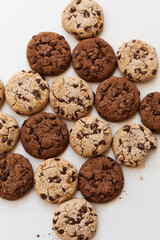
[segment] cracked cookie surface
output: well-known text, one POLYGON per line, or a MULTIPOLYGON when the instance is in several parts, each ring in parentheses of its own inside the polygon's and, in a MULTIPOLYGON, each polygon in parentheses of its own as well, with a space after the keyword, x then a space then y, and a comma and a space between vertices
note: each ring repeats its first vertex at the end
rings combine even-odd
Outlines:
POLYGON ((5 93, 4 86, 1 80, 0 81, 0 107, 3 105, 4 101, 5 93))
POLYGON ((85 80, 91 82, 99 82, 109 78, 114 71, 116 66, 116 58, 113 49, 107 42, 100 38, 92 38, 90 39, 82 40, 75 48, 73 51, 72 56, 72 62, 74 69, 79 76, 80 77, 85 80))
POLYGON ((0 197, 9 200, 15 200, 20 198, 33 187, 33 170, 31 165, 28 160, 28 159, 21 155, 16 153, 10 153, 6 154, 0 155, 0 197))
POLYGON ((147 151, 151 149, 155 149, 158 147, 156 138, 150 130, 146 127, 137 123, 132 123, 124 126, 117 131, 114 137, 113 142, 113 149, 117 162, 129 167, 136 167, 143 164, 144 160, 147 155, 147 151))
POLYGON ((98 4, 93 0, 74 0, 67 6, 63 12, 62 17, 62 24, 65 30, 73 35, 78 40, 86 38, 95 37, 103 30, 104 20, 103 10, 102 9, 99 4, 98 4))
POLYGON ((9 151, 14 147, 18 140, 19 136, 19 127, 16 120, 11 116, 8 114, 4 113, 0 113, 0 154, 2 154, 9 151))
POLYGON ((97 224, 98 220, 96 211, 93 205, 84 199, 72 199, 58 206, 54 213, 53 224, 53 228, 56 233, 61 239, 66 240, 88 240, 92 238, 96 232, 97 228, 97 224))
POLYGON ((50 203, 60 203, 68 199, 72 196, 73 196, 76 190, 78 182, 78 175, 76 170, 72 164, 65 160, 61 158, 52 158, 47 160, 40 164, 35 173, 34 179, 35 181, 35 189, 38 195, 44 200, 50 203))
POLYGON ((124 183, 124 179, 122 171, 120 167, 116 161, 111 158, 107 156, 97 156, 99 157, 95 157, 91 158, 84 163, 81 168, 79 172, 79 188, 84 197, 89 201, 91 201, 97 203, 102 203, 107 202, 115 198, 121 193, 124 183))
POLYGON ((9 106, 17 113, 23 115, 31 115, 40 111, 45 107, 48 102, 49 94, 49 86, 47 82, 37 73, 32 71, 26 71, 22 71, 17 73, 13 75, 7 83, 5 89, 5 95, 9 106))
POLYGON ((110 146, 112 141, 112 134, 111 129, 108 123, 99 118, 93 117, 85 117, 81 119, 80 119, 75 123, 70 132, 70 143, 72 147, 77 153, 83 157, 88 157, 100 155, 104 153, 110 146))
POLYGON ((119 69, 122 75, 129 80, 137 82, 143 82, 149 80, 155 76, 157 72, 159 66, 158 61, 158 57, 155 48, 144 42, 139 40, 133 40, 123 44, 119 49, 117 53, 117 60, 119 69))
POLYGON ((141 119, 144 125, 153 131, 157 132, 155 133, 160 133, 160 92, 152 92, 154 93, 150 93, 145 96, 140 105, 140 113, 141 119))
POLYGON ((42 32, 32 37, 30 41, 27 46, 27 58, 30 66, 34 71, 38 72, 42 75, 57 75, 62 73, 69 67, 71 60, 71 50, 69 45, 63 36, 60 35, 56 33, 50 32, 42 32))
POLYGON ((53 114, 49 113, 42 112, 34 115, 29 118, 25 121, 24 122, 21 129, 21 135, 20 135, 23 146, 26 151, 27 152, 34 157, 39 158, 46 159, 51 157, 55 157, 62 153, 67 147, 68 145, 68 140, 69 136, 68 134, 68 130, 64 122, 53 114))
POLYGON ((95 101, 95 105, 98 112, 101 117, 109 121, 116 122, 122 121, 127 119, 135 114, 138 110, 140 102, 140 93, 137 88, 133 83, 129 81, 124 78, 116 77, 112 77, 102 82, 98 87, 96 94, 95 101))
POLYGON ((52 86, 50 94, 50 102, 53 109, 56 114, 65 119, 72 120, 76 120, 87 115, 91 110, 93 106, 94 99, 94 95, 92 90, 86 82, 80 78, 76 77, 65 77, 60 79, 56 79, 52 84, 52 86))

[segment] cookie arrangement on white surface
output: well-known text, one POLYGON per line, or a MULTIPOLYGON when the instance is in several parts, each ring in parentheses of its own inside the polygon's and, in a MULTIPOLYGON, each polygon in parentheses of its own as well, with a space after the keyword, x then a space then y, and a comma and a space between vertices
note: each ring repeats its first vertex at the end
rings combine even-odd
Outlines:
POLYGON ((15 119, 8 114, 0 113, 0 197, 9 200, 15 200, 20 198, 34 186, 35 190, 41 199, 51 204, 61 203, 55 211, 53 221, 53 229, 60 238, 66 240, 90 240, 96 233, 98 218, 95 208, 90 202, 103 203, 115 199, 122 191, 124 184, 124 178, 122 170, 119 164, 129 167, 137 167, 143 164, 149 150, 158 148, 158 144, 153 132, 160 133, 160 92, 149 93, 140 104, 140 93, 134 82, 145 82, 153 78, 157 73, 159 65, 156 50, 148 44, 139 40, 132 40, 123 44, 119 49, 116 56, 111 45, 103 39, 97 37, 103 29, 104 23, 104 16, 102 8, 93 0, 73 0, 65 9, 62 14, 62 25, 65 30, 80 41, 74 49, 71 56, 70 46, 63 36, 53 32, 42 32, 32 37, 27 46, 27 59, 32 70, 27 71, 23 70, 13 75, 6 84, 5 88, 0 80, 0 107, 4 103, 4 94, 8 104, 13 111, 20 115, 26 115, 30 117, 24 121, 19 134, 19 127, 15 119), (67 147, 69 143, 74 151, 83 158, 90 157, 81 167, 79 173, 71 163, 59 156, 67 147), (26 152, 36 158, 45 160, 38 167, 34 175, 30 162, 23 156, 17 153, 9 153, 14 147, 18 141, 19 135, 23 146, 26 152), (139 107, 141 119, 144 125, 137 123, 129 123, 120 128, 112 138, 112 130, 108 121, 117 123, 130 118, 139 111, 139 107), (71 62, 75 71, 79 77, 73 76, 57 78, 53 81, 51 88, 43 76, 53 76, 61 74, 70 66, 71 62), (116 161, 108 156, 102 155, 112 146, 116 161), (69 199, 73 197, 78 187, 85 199, 69 199), (88 82, 100 83, 95 96, 88 82), (87 116, 95 105, 98 113, 103 119, 93 116, 87 116), (75 121, 69 133, 66 125, 62 119, 75 121), (41 112, 49 101, 54 113, 41 112), (117 65, 123 77, 112 76, 117 65))

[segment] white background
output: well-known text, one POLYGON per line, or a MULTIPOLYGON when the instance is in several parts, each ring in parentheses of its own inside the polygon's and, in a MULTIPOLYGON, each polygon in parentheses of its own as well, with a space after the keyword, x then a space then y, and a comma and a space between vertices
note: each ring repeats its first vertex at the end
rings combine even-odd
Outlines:
MULTIPOLYGON (((160 213, 160 165, 159 150, 151 150, 146 158, 145 167, 141 167, 134 169, 122 167, 125 178, 124 192, 120 195, 121 199, 117 198, 109 203, 103 204, 94 204, 98 213, 99 219, 98 230, 94 240, 129 240, 142 240, 159 239, 160 213), (143 176, 143 180, 140 180, 140 176, 143 176)), ((69 43, 72 49, 79 43, 61 27, 61 13, 70 0, 0 0, 0 78, 5 84, 13 74, 23 69, 28 70, 29 66, 26 59, 26 45, 32 36, 42 31, 52 31, 63 35, 69 43)), ((155 48, 160 55, 160 0, 154 0, 150 1, 142 0, 136 0, 132 1, 126 0, 117 1, 97 0, 104 10, 105 19, 105 23, 103 32, 100 36, 110 43, 116 52, 122 43, 134 39, 138 39, 146 41, 155 48)), ((39 198, 33 189, 21 199, 12 202, 0 199, 0 239, 5 240, 33 240, 37 239, 50 240, 54 240, 58 239, 52 231, 52 219, 54 210, 56 206, 45 202, 39 198), (36 238, 38 233, 41 238, 36 238)), ((148 93, 156 90, 160 92, 159 71, 156 78, 146 83, 136 84, 141 92, 141 99, 148 93)), ((85 160, 75 154, 69 145, 65 153, 60 156, 73 163, 78 170, 85 160)), ((42 161, 32 157, 23 150, 20 140, 13 152, 21 153, 31 161, 34 171, 42 161)), ((18 115, 11 110, 6 102, 0 110, 5 113, 9 113, 16 118, 20 126, 27 117, 18 115)), ((126 123, 126 122, 119 123, 110 123, 113 134, 126 123)), ((76 75, 72 67, 61 76, 69 76, 76 75)), ((128 122, 141 122, 138 114, 127 121, 128 122)), ((95 107, 90 115, 98 117, 95 107)), ((106 154, 114 158, 114 156, 111 148, 106 154)), ((53 77, 46 78, 50 85, 55 78, 53 77)), ((89 84, 95 92, 98 84, 89 84)), ((49 104, 44 111, 53 112, 49 104)), ((69 130, 74 123, 66 121, 69 130)), ((113 75, 120 76, 118 68, 113 75)), ((82 195, 78 192, 75 197, 82 197, 82 195)), ((160 146, 160 137, 156 135, 158 140, 160 146)))

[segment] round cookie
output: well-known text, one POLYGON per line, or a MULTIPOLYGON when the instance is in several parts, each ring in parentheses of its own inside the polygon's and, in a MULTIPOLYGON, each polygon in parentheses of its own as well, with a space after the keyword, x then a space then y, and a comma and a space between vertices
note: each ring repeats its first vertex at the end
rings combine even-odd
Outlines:
POLYGON ((112 77, 100 83, 100 84, 97 90, 95 100, 95 105, 98 112, 100 116, 108 121, 117 122, 125 120, 129 118, 135 114, 138 110, 140 102, 140 93, 137 88, 133 83, 129 81, 124 78, 116 77, 112 77))
POLYGON ((152 92, 154 93, 149 93, 149 94, 145 96, 140 105, 140 113, 141 119, 144 125, 153 131, 157 132, 155 133, 160 133, 160 92, 152 92))
POLYGON ((151 131, 146 127, 137 123, 132 123, 124 126, 117 131, 114 137, 113 142, 113 150, 118 163, 120 163, 128 167, 136 167, 143 164, 144 160, 147 155, 147 151, 151 149, 156 149, 157 147, 157 140, 151 131))
POLYGON ((66 31, 72 34, 78 40, 86 38, 95 37, 102 31, 104 23, 104 18, 103 11, 99 4, 98 4, 93 0, 73 0, 65 9, 62 14, 62 25, 66 31))
POLYGON ((5 92, 6 99, 7 101, 9 106, 17 113, 23 115, 31 115, 40 111, 45 107, 48 102, 49 94, 49 86, 48 84, 38 73, 30 71, 26 71, 22 71, 17 73, 13 75, 7 83, 6 85, 5 92))
POLYGON ((21 155, 16 153, 10 153, 6 154, 0 155, 0 197, 9 200, 15 200, 20 198, 33 187, 33 170, 31 165, 28 160, 28 159, 21 155))
POLYGON ((59 155, 67 148, 68 144, 68 139, 69 137, 68 130, 64 122, 53 114, 45 112, 43 112, 34 115, 27 119, 22 125, 20 138, 24 148, 28 153, 34 157, 42 159, 46 159, 51 157, 55 157, 59 155))
POLYGON ((14 147, 18 140, 19 136, 19 128, 17 122, 13 117, 8 114, 4 113, 0 113, 0 154, 2 154, 10 151, 14 147))
POLYGON ((30 41, 27 46, 27 58, 30 66, 32 70, 38 72, 42 75, 57 75, 62 73, 69 67, 71 60, 71 50, 69 45, 63 36, 60 35, 56 33, 50 32, 42 32, 32 37, 30 41))
POLYGON ((148 80, 154 77, 157 72, 159 66, 158 61, 158 57, 155 48, 144 42, 139 40, 133 40, 123 44, 119 49, 117 53, 117 60, 119 69, 122 75, 129 80, 137 82, 143 82, 148 80))
POLYGON ((50 102, 53 109, 55 113, 59 115, 61 117, 68 120, 76 120, 85 116, 90 112, 93 106, 94 100, 94 95, 92 90, 87 83, 83 80, 77 77, 63 77, 65 78, 56 79, 52 84, 52 86, 50 94, 50 102))
POLYGON ((96 232, 97 228, 97 223, 98 221, 96 211, 93 205, 85 200, 86 199, 73 199, 63 203, 57 207, 54 213, 53 224, 53 229, 59 237, 63 240, 88 240, 92 238, 96 232))
POLYGON ((92 39, 87 39, 82 41, 77 45, 73 51, 72 56, 72 62, 74 69, 79 76, 80 77, 87 81, 92 82, 99 82, 109 78, 114 71, 116 66, 116 58, 113 49, 107 42, 102 39, 98 38, 90 38, 92 39))
POLYGON ((97 203, 102 203, 107 202, 117 197, 121 192, 123 188, 124 183, 124 179, 122 171, 120 167, 116 161, 111 158, 107 156, 97 156, 99 157, 95 157, 91 158, 84 163, 81 168, 79 172, 79 188, 83 196, 89 201, 91 201, 97 203))
POLYGON ((72 164, 67 161, 60 158, 52 158, 47 160, 40 164, 35 173, 34 179, 35 185, 35 189, 38 195, 44 200, 50 203, 60 203, 68 199, 72 196, 73 196, 76 190, 78 182, 78 175, 76 170, 72 164))
POLYGON ((80 119, 75 123, 70 132, 70 143, 72 147, 77 153, 83 157, 88 157, 100 155, 104 153, 110 146, 112 141, 112 134, 111 129, 108 123, 99 118, 93 117, 85 117, 81 119, 80 119))
POLYGON ((5 94, 4 86, 1 80, 0 81, 0 108, 2 106, 4 102, 4 98, 5 94))

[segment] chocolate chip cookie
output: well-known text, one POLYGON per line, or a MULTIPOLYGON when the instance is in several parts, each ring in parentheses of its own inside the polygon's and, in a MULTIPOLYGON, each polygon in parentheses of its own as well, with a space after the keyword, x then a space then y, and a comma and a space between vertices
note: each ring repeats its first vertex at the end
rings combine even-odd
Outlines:
POLYGON ((60 158, 52 158, 47 160, 40 164, 35 173, 34 179, 35 183, 35 189, 38 195, 44 200, 50 203, 60 203, 68 199, 72 196, 73 196, 76 190, 78 182, 78 175, 76 170, 72 164, 65 160, 60 158))
POLYGON ((28 159, 21 155, 16 153, 10 153, 6 154, 0 155, 0 197, 9 200, 15 200, 20 198, 33 187, 33 170, 31 165, 28 160, 28 159))
POLYGON ((122 75, 129 80, 137 82, 143 82, 148 80, 152 78, 156 75, 158 68, 159 64, 158 63, 158 57, 155 48, 144 42, 139 40, 133 40, 123 44, 119 49, 117 53, 117 60, 119 69, 122 75))
POLYGON ((59 155, 65 150, 68 145, 68 139, 69 137, 67 128, 64 122, 54 115, 50 113, 44 112, 42 112, 34 115, 27 119, 22 125, 20 138, 24 148, 28 153, 34 157, 38 158, 45 159, 52 157, 55 157, 59 155))
POLYGON ((71 60, 71 52, 70 47, 66 40, 65 41, 64 37, 56 33, 50 32, 42 32, 32 37, 30 41, 27 46, 27 58, 30 66, 32 70, 38 72, 42 75, 58 75, 62 73, 69 67, 71 60))
POLYGON ((93 106, 94 100, 94 95, 92 90, 86 82, 80 78, 76 77, 63 77, 65 78, 56 79, 52 84, 52 86, 50 94, 50 102, 53 109, 56 114, 65 119, 72 120, 76 120, 85 116, 90 112, 93 106))
POLYGON ((6 85, 5 92, 6 99, 8 103, 9 106, 17 113, 23 115, 31 115, 40 111, 45 107, 48 102, 49 94, 49 86, 47 82, 37 73, 32 71, 26 71, 22 71, 17 73, 13 75, 7 83, 6 85))
POLYGON ((140 93, 137 88, 133 83, 129 81, 124 78, 116 77, 112 77, 100 83, 100 84, 97 90, 95 100, 95 105, 98 112, 101 117, 109 121, 116 122, 122 121, 127 119, 134 115, 138 110, 140 102, 140 93))
POLYGON ((85 200, 86 199, 72 199, 58 206, 54 213, 53 224, 53 228, 56 233, 61 239, 66 240, 88 240, 92 238, 96 232, 97 228, 97 220, 98 222, 96 211, 93 205, 85 200))
POLYGON ((116 60, 115 55, 113 49, 107 42, 102 39, 98 38, 90 38, 92 39, 87 39, 82 41, 77 45, 73 51, 72 57, 72 61, 74 69, 79 76, 80 77, 87 81, 92 82, 99 82, 109 78, 114 71, 116 66, 116 60))
POLYGON ((124 179, 122 171, 118 163, 111 158, 107 156, 97 156, 99 157, 95 157, 91 158, 84 163, 81 168, 79 172, 79 187, 81 192, 85 198, 89 201, 91 201, 97 203, 102 203, 107 202, 115 198, 121 193, 124 183, 124 179))
POLYGON ((85 117, 80 119, 75 123, 70 132, 70 142, 71 146, 77 153, 83 157, 88 157, 100 155, 104 153, 110 146, 112 141, 112 133, 109 124, 101 119, 94 117, 85 117))
POLYGON ((128 167, 136 167, 143 164, 144 160, 147 155, 147 151, 151 149, 156 149, 157 147, 157 140, 156 138, 150 130, 146 127, 137 123, 131 123, 124 126, 117 131, 114 137, 113 142, 113 150, 118 163, 120 163, 128 167))
POLYGON ((10 151, 14 147, 18 140, 19 136, 19 128, 17 122, 13 117, 8 114, 4 113, 0 113, 0 154, 2 154, 10 151))
POLYGON ((63 12, 62 17, 62 24, 65 30, 73 35, 78 40, 86 38, 95 37, 102 31, 104 23, 104 17, 102 8, 93 0, 73 0, 65 9, 63 12))
POLYGON ((160 92, 152 92, 154 93, 149 93, 149 94, 145 96, 141 103, 140 107, 140 111, 141 119, 144 125, 153 131, 157 132, 155 133, 160 133, 160 92))
POLYGON ((4 98, 5 94, 3 93, 5 93, 4 88, 4 86, 1 80, 0 81, 0 108, 2 106, 4 102, 4 98))

